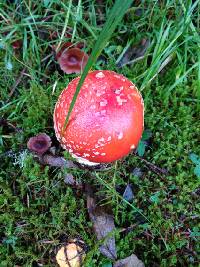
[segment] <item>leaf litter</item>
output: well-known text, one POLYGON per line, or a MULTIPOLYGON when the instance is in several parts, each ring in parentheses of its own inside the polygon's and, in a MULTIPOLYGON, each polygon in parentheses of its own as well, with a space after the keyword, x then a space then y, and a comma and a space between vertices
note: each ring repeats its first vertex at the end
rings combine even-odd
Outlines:
POLYGON ((91 186, 87 184, 86 186, 87 200, 87 207, 90 219, 91 220, 93 224, 93 228, 97 238, 99 241, 103 241, 103 243, 99 248, 100 252, 109 259, 116 260, 117 256, 116 251, 115 238, 112 233, 115 231, 114 219, 111 213, 107 211, 110 210, 105 207, 107 206, 98 206, 95 198, 93 190, 91 186))

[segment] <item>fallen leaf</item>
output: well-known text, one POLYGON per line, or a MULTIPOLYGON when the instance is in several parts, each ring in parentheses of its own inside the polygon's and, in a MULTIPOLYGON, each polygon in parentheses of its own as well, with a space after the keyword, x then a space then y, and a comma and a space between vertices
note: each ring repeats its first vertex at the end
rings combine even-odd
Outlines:
POLYGON ((134 63, 135 61, 139 60, 139 59, 144 57, 146 51, 150 44, 150 41, 147 39, 143 38, 138 44, 133 46, 129 46, 125 52, 124 53, 122 57, 117 63, 117 67, 121 68, 122 67, 126 65, 130 65, 134 63))
POLYGON ((138 259, 136 255, 134 254, 132 254, 132 255, 124 259, 120 260, 119 260, 116 262, 115 263, 113 266, 114 267, 144 267, 144 265, 142 261, 138 259))
POLYGON ((59 266, 62 267, 80 267, 85 257, 85 253, 82 247, 81 247, 74 242, 75 243, 70 243, 65 246, 62 246, 58 251, 56 256, 56 260, 59 266))
MULTIPOLYGON (((58 61, 59 58, 65 50, 70 48, 75 47, 72 42, 64 42, 66 43, 62 44, 61 48, 59 50, 56 54, 56 58, 58 61)), ((55 49, 56 51, 56 46, 55 49)))
POLYGON ((143 132, 142 137, 137 147, 136 152, 141 158, 144 154, 147 146, 148 147, 150 144, 150 139, 152 136, 152 132, 148 129, 143 132))
POLYGON ((68 185, 75 185, 76 183, 76 181, 73 175, 69 173, 65 174, 64 178, 64 182, 68 185))
POLYGON ((127 185, 123 194, 123 198, 127 201, 129 201, 129 202, 133 200, 134 196, 133 191, 130 184, 127 184, 127 185))
POLYGON ((133 169, 132 174, 134 176, 138 177, 138 178, 142 177, 143 173, 141 169, 142 168, 137 167, 133 169))
POLYGON ((81 182, 77 181, 74 176, 70 173, 66 173, 64 176, 64 180, 65 184, 69 185, 78 189, 82 189, 83 186, 81 182))
POLYGON ((116 252, 115 237, 111 236, 110 238, 110 235, 113 231, 115 228, 113 216, 106 210, 105 206, 103 207, 97 206, 93 191, 92 190, 91 186, 87 185, 86 184, 87 200, 87 207, 90 219, 92 221, 95 234, 96 234, 98 240, 102 240, 103 244, 99 247, 100 252, 105 256, 110 259, 115 260, 117 257, 116 252))

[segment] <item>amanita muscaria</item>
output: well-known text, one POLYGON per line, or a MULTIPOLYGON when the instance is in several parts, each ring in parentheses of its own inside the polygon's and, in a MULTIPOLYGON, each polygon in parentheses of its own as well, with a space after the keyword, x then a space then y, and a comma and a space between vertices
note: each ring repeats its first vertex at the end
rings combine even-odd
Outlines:
POLYGON ((80 162, 87 164, 103 163, 112 162, 121 158, 137 147, 143 131, 144 117, 144 109, 143 100, 141 95, 134 84, 124 76, 108 70, 94 71, 89 72, 81 89, 74 107, 69 119, 68 124, 64 130, 64 125, 68 110, 80 78, 79 76, 73 80, 68 84, 67 88, 62 91, 56 104, 54 112, 54 126, 56 135, 63 148, 67 150, 80 162))

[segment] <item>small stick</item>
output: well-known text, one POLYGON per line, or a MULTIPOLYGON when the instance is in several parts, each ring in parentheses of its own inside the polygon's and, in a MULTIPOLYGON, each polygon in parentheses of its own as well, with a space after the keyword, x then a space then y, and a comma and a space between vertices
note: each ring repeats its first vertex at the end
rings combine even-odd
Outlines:
POLYGON ((45 154, 43 155, 37 155, 37 157, 40 163, 44 165, 49 165, 55 167, 62 167, 71 168, 69 169, 74 168, 78 168, 78 167, 73 161, 64 159, 65 158, 57 156, 53 156, 50 154, 45 154))
POLYGON ((167 170, 163 168, 161 168, 150 162, 142 157, 141 157, 135 153, 134 154, 135 156, 145 163, 148 168, 152 171, 158 175, 162 177, 162 175, 164 175, 168 174, 168 170, 167 170))
POLYGON ((10 93, 9 94, 9 98, 12 97, 13 94, 15 90, 21 81, 26 69, 25 67, 20 73, 19 77, 18 78, 15 83, 11 89, 10 93))
POLYGON ((14 131, 18 132, 22 132, 22 129, 19 128, 15 126, 11 123, 2 117, 0 117, 0 126, 6 126, 11 127, 14 131))

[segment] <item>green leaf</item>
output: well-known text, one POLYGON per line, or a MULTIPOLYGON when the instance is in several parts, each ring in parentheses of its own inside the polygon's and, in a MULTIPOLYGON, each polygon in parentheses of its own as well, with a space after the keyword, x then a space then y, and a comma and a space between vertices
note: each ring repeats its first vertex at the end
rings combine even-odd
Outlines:
POLYGON ((49 5, 51 1, 52 0, 43 0, 43 2, 46 9, 49 5))
POLYGON ((198 227, 193 227, 192 231, 193 229, 193 231, 190 232, 190 237, 200 237, 200 232, 198 227))
POLYGON ((101 266, 104 267, 112 267, 112 263, 110 262, 106 263, 105 263, 101 266))
POLYGON ((199 179, 200 177, 200 164, 196 165, 196 167, 194 169, 194 173, 199 179))
POLYGON ((159 191, 155 193, 150 197, 150 201, 156 204, 160 203, 159 202, 160 191, 159 193, 159 191))
POLYGON ((79 93, 86 77, 89 71, 94 64, 104 48, 106 47, 108 41, 111 37, 118 24, 132 3, 134 1, 130 0, 127 0, 123 1, 123 5, 121 0, 116 0, 116 1, 110 12, 105 24, 95 44, 87 63, 82 74, 78 84, 74 95, 70 105, 68 113, 66 117, 63 130, 65 130, 66 127, 69 121, 70 116, 76 102, 79 93))
POLYGON ((137 147, 136 152, 136 154, 137 152, 139 156, 142 157, 144 155, 145 151, 145 149, 147 145, 145 141, 140 140, 140 141, 137 147))
POLYGON ((145 129, 142 135, 142 140, 146 141, 147 140, 151 138, 152 137, 152 133, 150 129, 147 129, 146 131, 145 129))
POLYGON ((200 164, 200 158, 198 157, 199 156, 194 153, 191 153, 189 156, 190 160, 195 164, 197 165, 200 164))

